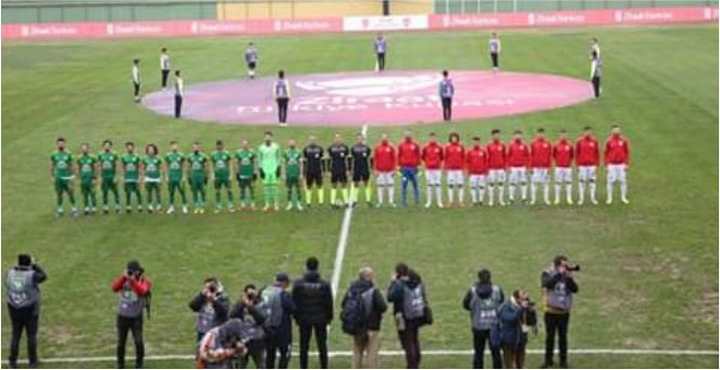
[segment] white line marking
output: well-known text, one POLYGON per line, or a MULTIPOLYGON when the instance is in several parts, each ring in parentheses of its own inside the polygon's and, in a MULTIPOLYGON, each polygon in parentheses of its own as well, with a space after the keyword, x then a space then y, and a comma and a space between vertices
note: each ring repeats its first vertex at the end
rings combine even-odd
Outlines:
MULTIPOLYGON (((652 355, 675 356, 716 356, 720 353, 716 350, 666 350, 620 349, 570 349, 569 353, 576 355, 652 355)), ((108 362, 115 361, 117 357, 111 356, 100 356, 96 357, 64 357, 41 359, 41 363, 77 363, 100 362, 108 362)), ((469 356, 473 354, 473 350, 424 350, 421 355, 436 356, 469 356)), ((145 357, 145 360, 154 361, 187 360, 195 360, 195 355, 153 355, 145 357)), ((352 351, 334 351, 329 353, 329 357, 348 357, 352 356, 352 351)), ((404 352, 397 350, 380 351, 380 356, 404 356, 404 352)), ((544 354, 544 350, 540 349, 528 349, 527 354, 544 354)), ((134 360, 134 357, 128 356, 125 361, 134 360)), ((8 365, 7 360, 3 360, 1 364, 8 365)), ((27 360, 21 360, 20 363, 27 363, 27 360)), ((310 353, 313 357, 318 353, 310 353)), ((291 355, 298 356, 295 352, 291 355)))
MULTIPOLYGON (((331 286, 333 295, 333 299, 337 297, 342 270, 342 266, 347 246, 347 241, 349 233, 353 210, 353 207, 347 207, 344 213, 340 234, 338 242, 331 281, 331 286)), ((364 137, 367 137, 368 125, 364 124, 361 132, 364 137)))

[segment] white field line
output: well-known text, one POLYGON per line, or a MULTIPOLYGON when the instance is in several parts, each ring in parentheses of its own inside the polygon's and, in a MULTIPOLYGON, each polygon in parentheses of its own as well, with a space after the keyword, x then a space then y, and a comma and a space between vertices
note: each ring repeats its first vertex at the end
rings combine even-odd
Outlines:
MULTIPOLYGON (((659 349, 655 350, 633 349, 570 349, 568 353, 576 355, 638 355, 661 356, 718 356, 720 353, 715 350, 665 350, 659 349)), ((100 362, 111 362, 116 360, 115 356, 99 356, 95 357, 61 357, 41 359, 40 362, 45 363, 77 363, 100 362)), ((471 356, 474 350, 426 350, 421 353, 425 356, 471 356)), ((154 355, 146 356, 144 360, 155 361, 188 360, 195 360, 195 355, 190 354, 188 355, 154 355)), ((352 357, 352 351, 333 351, 329 353, 329 357, 352 357)), ((404 352, 397 350, 380 351, 380 356, 404 356, 404 352)), ((544 350, 540 349, 529 349, 526 353, 535 355, 544 354, 544 350)), ((128 356, 125 361, 134 360, 134 357, 128 356)), ((1 364, 6 365, 9 364, 5 359, 1 364)), ((297 352, 293 352, 292 356, 297 356, 297 352)), ((318 353, 311 353, 312 357, 318 353)), ((28 363, 24 360, 19 363, 28 363)))
MULTIPOLYGON (((333 299, 337 297, 342 270, 342 266, 346 250, 353 210, 353 207, 347 207, 345 210, 338 242, 333 269, 333 272, 331 280, 331 286, 333 295, 333 299)), ((362 126, 362 135, 367 137, 368 124, 362 126)))

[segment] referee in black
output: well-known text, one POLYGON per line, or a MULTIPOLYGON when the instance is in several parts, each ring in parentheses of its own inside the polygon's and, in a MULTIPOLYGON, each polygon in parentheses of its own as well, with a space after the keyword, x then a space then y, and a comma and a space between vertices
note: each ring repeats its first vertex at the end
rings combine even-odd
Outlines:
POLYGON ((372 207, 371 199, 372 191, 369 183, 371 163, 371 156, 372 150, 365 142, 365 138, 362 133, 358 133, 356 142, 351 148, 351 155, 352 179, 353 183, 350 196, 351 200, 351 206, 355 206, 358 201, 358 195, 360 186, 364 187, 366 205, 372 207))
POLYGON ((591 63, 591 80, 593 87, 594 95, 596 99, 600 97, 601 93, 601 84, 602 72, 603 66, 602 59, 598 53, 593 53, 593 57, 591 63))
POLYGON ((316 143, 316 137, 311 135, 308 140, 308 144, 303 150, 304 174, 306 182, 305 195, 306 205, 310 208, 312 201, 312 190, 314 186, 317 189, 318 203, 321 206, 324 202, 323 176, 324 166, 324 148, 316 143))
POLYGON ((329 166, 331 173, 331 186, 332 186, 330 198, 332 207, 339 208, 340 206, 349 204, 348 183, 348 173, 350 157, 350 148, 344 143, 340 134, 336 132, 333 143, 328 149, 329 161, 329 166), (342 194, 343 203, 338 203, 336 198, 338 189, 340 189, 342 194))
POLYGON ((174 99, 174 112, 175 118, 181 118, 181 113, 182 105, 184 94, 184 82, 181 76, 180 70, 175 70, 175 77, 174 88, 175 92, 174 99))

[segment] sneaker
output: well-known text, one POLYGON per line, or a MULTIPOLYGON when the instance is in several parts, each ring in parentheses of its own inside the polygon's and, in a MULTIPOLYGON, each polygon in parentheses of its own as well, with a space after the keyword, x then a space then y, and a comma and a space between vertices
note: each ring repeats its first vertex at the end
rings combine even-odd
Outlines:
POLYGON ((581 206, 582 205, 584 204, 584 200, 583 199, 579 199, 577 203, 577 205, 581 206))
POLYGON ((556 198, 553 204, 555 205, 559 205, 560 203, 560 199, 558 198, 556 198))
POLYGON ((109 209, 108 207, 104 207, 103 210, 103 214, 107 214, 105 215, 109 214, 109 209))
POLYGON ((221 211, 221 209, 217 208, 215 208, 214 213, 215 214, 219 214, 221 211))
POLYGON ((182 208, 183 215, 184 214, 188 214, 188 209, 187 205, 183 205, 182 208))
POLYGON ((622 203, 627 205, 628 204, 630 203, 628 199, 626 198, 621 198, 622 203))
POLYGON ((438 209, 439 208, 444 208, 444 207, 443 203, 439 202, 437 204, 438 209))
POLYGON ((506 203, 502 200, 500 200, 499 203, 500 206, 506 206, 506 203))
POLYGON ((390 205, 390 207, 395 208, 397 208, 397 205, 393 202, 389 203, 390 205))
POLYGON ((72 218, 73 217, 77 217, 79 214, 77 209, 75 208, 74 207, 71 211, 72 218))
POLYGON ((86 207, 83 211, 83 213, 86 217, 87 216, 90 214, 90 209, 86 207))
POLYGON ((568 198, 567 200, 567 204, 569 205, 573 205, 573 201, 572 198, 568 198))
POLYGON ((174 206, 171 205, 172 206, 168 207, 168 210, 167 208, 166 214, 173 214, 175 211, 174 206))
POLYGON ((235 212, 235 208, 233 206, 229 206, 228 208, 228 212, 230 213, 234 213, 235 212))
POLYGON ((425 208, 430 208, 432 204, 430 203, 432 202, 428 202, 425 204, 425 208))
POLYGON ((127 214, 131 214, 132 212, 132 208, 130 207, 126 207, 126 212, 127 214))
POLYGON ((267 204, 263 207, 262 211, 263 209, 263 212, 268 212, 270 210, 270 206, 271 205, 267 204))
POLYGON ((595 199, 591 199, 591 203, 594 205, 598 205, 598 201, 595 199))
POLYGON ((606 201, 607 206, 608 205, 611 205, 612 203, 612 199, 608 198, 606 201))
POLYGON ((301 204, 302 203, 298 203, 296 208, 297 208, 298 211, 303 211, 304 209, 301 204))
POLYGON ((274 211, 279 211, 280 209, 280 207, 278 203, 275 203, 274 207, 274 211))
POLYGON ((63 216, 64 214, 64 210, 62 208, 58 208, 60 209, 57 209, 55 215, 56 213, 56 217, 58 217, 58 218, 63 216))
POLYGON ((292 209, 293 207, 292 203, 288 203, 285 209, 287 211, 293 210, 292 209))
POLYGON ((91 213, 94 214, 97 212, 97 209, 94 207, 91 208, 91 213))
POLYGON ((159 213, 161 212, 162 208, 163 207, 159 204, 157 204, 155 208, 155 210, 159 213))
POLYGON ((205 210, 204 208, 200 208, 199 211, 200 214, 205 214, 205 210))

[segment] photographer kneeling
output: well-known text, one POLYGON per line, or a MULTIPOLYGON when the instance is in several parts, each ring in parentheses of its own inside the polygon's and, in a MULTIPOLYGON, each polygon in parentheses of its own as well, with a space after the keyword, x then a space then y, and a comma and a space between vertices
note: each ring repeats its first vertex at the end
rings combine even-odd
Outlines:
POLYGON ((574 294, 578 292, 578 286, 573 277, 573 271, 579 271, 581 267, 569 265, 567 257, 561 255, 554 258, 552 266, 542 273, 541 282, 544 295, 545 311, 544 319, 546 331, 545 361, 541 367, 545 368, 552 367, 556 332, 558 336, 560 367, 568 368, 567 355, 567 339, 570 315, 574 294))
POLYGON ((136 358, 136 368, 142 368, 144 356, 143 325, 143 310, 147 307, 149 315, 149 300, 151 292, 152 283, 144 275, 144 270, 137 260, 128 262, 126 271, 120 276, 113 281, 111 287, 114 292, 119 294, 119 298, 117 322, 118 335, 117 350, 117 362, 118 368, 124 368, 125 362, 125 347, 127 339, 128 331, 132 332, 135 346, 136 358))
POLYGON ((245 326, 241 320, 237 319, 231 319, 225 323, 208 331, 201 340, 199 345, 197 357, 197 368, 206 368, 217 369, 232 368, 232 359, 237 356, 244 354, 247 350, 245 344, 249 339, 244 330, 245 326))
POLYGON ((191 310, 198 313, 196 326, 197 334, 197 342, 201 341, 203 336, 213 328, 222 324, 227 321, 229 308, 229 300, 224 291, 222 284, 216 278, 212 277, 205 280, 203 288, 190 302, 189 306, 191 310))
POLYGON ((247 352, 239 356, 236 368, 246 368, 251 357, 257 369, 265 368, 265 333, 263 328, 266 318, 263 312, 257 306, 262 302, 254 284, 247 284, 243 290, 243 296, 233 307, 230 313, 230 319, 240 319, 245 323, 252 326, 257 332, 256 338, 249 340, 246 344, 247 352))

